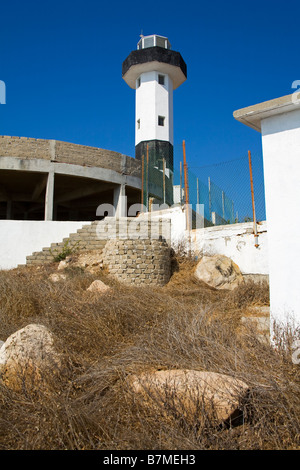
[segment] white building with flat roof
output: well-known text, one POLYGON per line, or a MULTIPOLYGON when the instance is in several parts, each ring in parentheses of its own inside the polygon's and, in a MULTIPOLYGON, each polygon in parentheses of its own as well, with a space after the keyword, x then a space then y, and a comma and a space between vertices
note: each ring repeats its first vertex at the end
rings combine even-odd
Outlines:
POLYGON ((271 329, 273 331, 274 321, 279 327, 288 325, 295 330, 300 328, 300 217, 299 213, 300 201, 300 104, 295 93, 235 111, 233 115, 240 122, 260 132, 262 137, 266 208, 268 235, 271 329))

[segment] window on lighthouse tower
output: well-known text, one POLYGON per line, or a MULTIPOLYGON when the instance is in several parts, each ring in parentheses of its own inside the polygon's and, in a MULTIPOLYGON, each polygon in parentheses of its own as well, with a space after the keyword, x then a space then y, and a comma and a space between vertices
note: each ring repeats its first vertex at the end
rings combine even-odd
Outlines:
POLYGON ((160 85, 164 85, 165 83, 165 76, 160 74, 158 76, 158 82, 160 85))
POLYGON ((158 125, 160 126, 164 126, 165 118, 164 116, 158 116, 158 125))

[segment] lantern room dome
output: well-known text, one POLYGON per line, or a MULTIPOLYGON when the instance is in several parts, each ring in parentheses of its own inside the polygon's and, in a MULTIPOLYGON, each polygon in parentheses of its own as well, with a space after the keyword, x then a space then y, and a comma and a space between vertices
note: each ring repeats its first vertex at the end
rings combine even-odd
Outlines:
POLYGON ((167 49, 171 49, 171 45, 168 39, 168 38, 159 35, 155 35, 145 36, 142 35, 140 40, 137 45, 137 49, 139 50, 157 46, 157 47, 161 47, 167 49))
POLYGON ((168 74, 173 83, 173 89, 177 88, 187 79, 187 67, 180 53, 175 51, 171 50, 171 45, 167 37, 153 34, 149 36, 142 36, 137 45, 137 50, 132 51, 122 64, 122 77, 131 88, 136 89, 136 82, 140 75, 143 73, 155 70, 160 73, 168 74))

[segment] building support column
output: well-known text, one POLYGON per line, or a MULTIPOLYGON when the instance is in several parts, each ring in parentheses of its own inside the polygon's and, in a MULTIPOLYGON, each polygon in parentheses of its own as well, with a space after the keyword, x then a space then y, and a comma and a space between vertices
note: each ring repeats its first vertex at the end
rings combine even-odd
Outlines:
POLYGON ((7 201, 6 218, 8 220, 12 219, 12 200, 10 199, 8 200, 7 201))
POLYGON ((53 170, 48 173, 46 188, 45 201, 45 216, 44 220, 48 220, 51 221, 53 220, 53 216, 54 196, 54 172, 53 170))
POLYGON ((126 190, 126 184, 122 184, 115 188, 114 187, 113 199, 113 203, 115 211, 115 216, 116 218, 125 217, 127 216, 127 200, 126 193, 125 188, 126 190))

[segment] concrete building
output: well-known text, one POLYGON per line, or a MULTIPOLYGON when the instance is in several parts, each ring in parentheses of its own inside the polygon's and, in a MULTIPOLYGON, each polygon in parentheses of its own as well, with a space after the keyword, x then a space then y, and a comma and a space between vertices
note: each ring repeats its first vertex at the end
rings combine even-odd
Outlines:
MULTIPOLYGON (((135 157, 139 160, 146 158, 148 149, 149 164, 153 167, 162 170, 165 161, 165 173, 168 179, 167 184, 172 186, 173 168, 173 91, 181 85, 187 78, 187 67, 179 52, 172 51, 169 40, 165 37, 157 35, 142 36, 137 45, 137 50, 131 52, 122 65, 122 77, 131 88, 136 90, 135 125, 135 157)), ((172 204, 173 192, 171 187, 167 203, 172 204)))
MULTIPOLYGON (((114 206, 114 215, 126 216, 126 197, 128 206, 140 201, 141 175, 141 163, 133 158, 112 151, 51 140, 0 136, 0 219, 25 220, 87 221, 96 219, 97 207, 102 204, 110 204, 114 206)), ((162 188, 154 189, 158 194, 162 188)))
POLYGON ((300 291, 299 287, 300 269, 300 219, 298 215, 300 204, 300 191, 299 187, 300 175, 300 104, 296 93, 241 109, 234 112, 235 119, 261 133, 263 154, 266 207, 266 215, 268 230, 268 242, 270 293, 271 330, 275 321, 278 326, 284 326, 288 324, 295 329, 300 327, 300 291))

